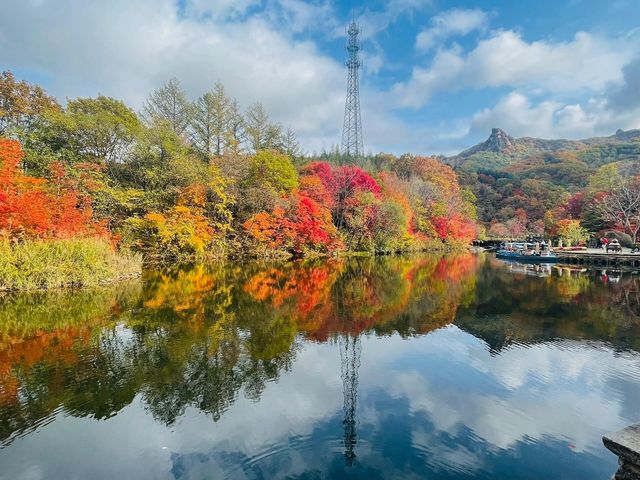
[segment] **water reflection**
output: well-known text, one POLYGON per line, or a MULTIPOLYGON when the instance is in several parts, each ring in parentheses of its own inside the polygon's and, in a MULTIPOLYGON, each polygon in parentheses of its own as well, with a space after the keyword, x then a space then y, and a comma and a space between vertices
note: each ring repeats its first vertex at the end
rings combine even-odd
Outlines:
POLYGON ((0 311, 0 442, 0 478, 59 478, 76 477, 195 478, 403 478, 604 478, 615 470, 615 461, 600 445, 600 435, 638 419, 640 395, 640 312, 638 275, 628 272, 585 272, 504 264, 489 256, 459 255, 444 257, 357 259, 275 265, 200 266, 146 274, 143 280, 93 292, 45 294, 4 299, 0 311), (118 466, 108 459, 115 454, 118 466))

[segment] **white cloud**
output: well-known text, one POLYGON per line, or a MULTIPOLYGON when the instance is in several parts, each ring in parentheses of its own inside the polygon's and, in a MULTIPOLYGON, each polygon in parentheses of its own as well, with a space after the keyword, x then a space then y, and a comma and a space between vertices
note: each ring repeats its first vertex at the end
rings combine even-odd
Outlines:
POLYGON ((567 104, 559 101, 545 100, 535 104, 525 95, 519 92, 511 92, 499 100, 496 106, 478 111, 472 118, 469 131, 471 135, 484 135, 494 127, 500 127, 513 136, 528 136, 546 138, 557 138, 580 139, 594 136, 611 135, 619 128, 626 129, 640 128, 640 108, 636 107, 625 112, 618 112, 611 108, 603 97, 594 97, 582 103, 567 104))
POLYGON ((435 92, 457 90, 467 88, 501 87, 505 86, 539 88, 547 92, 574 92, 582 90, 602 90, 613 82, 619 82, 623 79, 622 68, 632 57, 632 50, 629 45, 614 43, 585 32, 577 32, 572 41, 555 43, 541 41, 527 42, 515 31, 497 31, 489 38, 480 41, 473 50, 465 55, 458 47, 438 52, 429 68, 415 67, 409 81, 394 85, 394 91, 401 106, 417 108, 423 106, 435 92))
MULTIPOLYGON (((432 4, 432 0, 387 0, 384 10, 372 10, 368 8, 361 12, 355 9, 352 13, 357 17, 357 22, 361 25, 363 38, 370 39, 386 29, 391 24, 406 16, 411 17, 416 13, 426 10, 432 4)), ((339 33, 344 34, 341 30, 339 33)))
POLYGON ((287 0, 271 0, 270 7, 272 8, 267 9, 266 15, 283 27, 289 30, 293 33, 298 33, 308 30, 312 31, 329 30, 335 31, 339 26, 332 4, 323 0, 319 1, 287 0))
POLYGON ((533 106, 524 94, 513 92, 504 97, 493 107, 482 110, 474 115, 471 124, 470 132, 480 134, 487 132, 493 127, 498 127, 515 136, 539 136, 547 138, 551 134, 555 112, 560 108, 560 103, 549 101, 545 101, 533 106))
POLYGON ((432 48, 439 42, 452 36, 461 35, 466 35, 475 30, 480 29, 485 25, 488 19, 487 13, 479 9, 452 9, 434 16, 431 21, 432 25, 431 27, 422 31, 417 35, 415 45, 417 50, 426 51, 432 48))
POLYGON ((439 358, 447 371, 438 373, 415 364, 415 370, 395 371, 393 363, 395 358, 390 345, 379 345, 375 352, 367 350, 367 365, 376 365, 377 373, 361 371, 361 378, 368 374, 372 377, 369 385, 384 389, 395 399, 404 398, 409 402, 411 412, 425 412, 436 429, 454 437, 466 435, 465 429, 471 429, 474 435, 488 442, 493 448, 508 449, 523 441, 542 441, 552 438, 573 444, 576 452, 599 448, 602 434, 623 426, 631 419, 625 417, 623 393, 610 396, 610 381, 616 377, 634 384, 634 364, 639 360, 636 354, 620 355, 604 345, 569 341, 522 346, 516 345, 493 356, 482 343, 453 325, 433 332, 402 346, 403 355, 421 355, 423 364, 437 363, 439 358), (464 388, 465 382, 476 375, 486 375, 504 388, 486 389, 464 388), (443 375, 449 380, 442 383, 443 375), (581 390, 582 383, 587 392, 581 390))
MULTIPOLYGON (((342 58, 330 58, 304 35, 327 27, 331 34, 345 33, 331 0, 188 0, 180 10, 174 0, 114 0, 110 2, 77 2, 73 0, 5 0, 3 7, 12 14, 0 17, 0 66, 42 79, 47 89, 59 98, 104 94, 120 98, 138 110, 147 94, 172 76, 180 79, 191 97, 198 96, 220 80, 244 107, 259 99, 275 119, 296 130, 305 151, 319 151, 340 142, 346 82, 342 58)), ((526 41, 514 31, 494 31, 467 53, 457 46, 437 51, 430 65, 415 67, 410 77, 385 92, 376 86, 378 79, 404 71, 399 58, 391 58, 380 35, 390 24, 423 15, 431 9, 432 0, 392 0, 379 10, 355 11, 367 37, 361 94, 366 150, 426 153, 454 153, 474 142, 464 133, 485 134, 497 123, 514 135, 575 136, 607 132, 638 125, 637 93, 640 68, 631 64, 633 35, 614 41, 581 32, 568 42, 526 41), (399 107, 421 108, 438 91, 507 87, 514 91, 494 106, 476 113, 432 123, 393 110, 399 107), (383 70, 385 76, 370 78, 383 70)), ((450 10, 438 14, 419 41, 425 49, 450 36, 464 34, 483 27, 488 16, 480 10, 450 10)))
POLYGON ((260 4, 262 0, 188 0, 185 4, 185 14, 188 16, 209 16, 220 19, 235 18, 243 14, 251 7, 260 4))
MULTIPOLYGON (((296 129, 306 149, 318 148, 317 138, 339 137, 344 101, 344 70, 340 63, 320 53, 312 42, 295 41, 259 15, 232 22, 219 21, 214 16, 206 16, 207 8, 223 8, 221 3, 189 0, 181 17, 173 0, 114 0, 110 2, 76 2, 72 0, 42 0, 36 1, 8 0, 2 7, 12 14, 0 17, 0 63, 6 68, 36 72, 49 78, 48 89, 59 98, 105 94, 124 99, 129 104, 138 109, 148 93, 171 77, 179 78, 191 96, 200 95, 220 79, 244 107, 256 100, 261 100, 275 119, 296 129), (205 16, 192 17, 193 11, 205 16)), ((248 6, 251 2, 245 1, 234 6, 238 12, 241 5, 248 6)))

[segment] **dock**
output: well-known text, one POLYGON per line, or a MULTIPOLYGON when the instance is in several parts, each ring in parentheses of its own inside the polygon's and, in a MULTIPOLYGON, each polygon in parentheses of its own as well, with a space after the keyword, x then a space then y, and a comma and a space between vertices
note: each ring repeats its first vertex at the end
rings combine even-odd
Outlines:
POLYGON ((611 451, 618 456, 619 462, 619 468, 612 480, 640 480, 640 423, 628 427, 620 431, 605 435, 603 438, 604 445, 611 451))
POLYGON ((610 268, 622 267, 635 268, 640 268, 640 253, 631 253, 629 249, 625 249, 621 252, 610 252, 608 253, 603 250, 593 249, 570 251, 554 250, 554 254, 557 256, 559 263, 573 265, 586 265, 610 268))

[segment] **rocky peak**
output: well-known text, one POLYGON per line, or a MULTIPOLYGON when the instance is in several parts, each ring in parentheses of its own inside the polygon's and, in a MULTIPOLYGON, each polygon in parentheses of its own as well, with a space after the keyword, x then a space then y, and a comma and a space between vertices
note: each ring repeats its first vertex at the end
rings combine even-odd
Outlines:
POLYGON ((612 137, 617 140, 625 142, 637 140, 640 136, 640 130, 629 130, 625 131, 619 128, 612 137))
POLYGON ((517 145, 515 139, 499 128, 493 128, 491 134, 487 140, 468 149, 460 153, 457 157, 464 158, 479 152, 488 152, 503 153, 515 149, 517 145))
POLYGON ((499 128, 493 128, 490 136, 483 144, 483 150, 488 151, 497 152, 501 152, 509 149, 514 146, 515 142, 514 138, 507 134, 506 132, 499 128))

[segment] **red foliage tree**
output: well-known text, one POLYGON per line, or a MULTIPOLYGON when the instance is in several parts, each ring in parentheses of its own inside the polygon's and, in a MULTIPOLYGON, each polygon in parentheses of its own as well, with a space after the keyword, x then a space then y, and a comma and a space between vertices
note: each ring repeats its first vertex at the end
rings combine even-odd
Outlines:
POLYGON ((310 175, 316 175, 322 182, 335 199, 342 198, 344 199, 352 195, 357 191, 371 192, 379 199, 381 192, 381 186, 365 171, 359 167, 351 165, 345 165, 333 168, 327 162, 315 162, 306 167, 305 172, 310 175))
POLYGON ((331 207, 332 214, 334 221, 338 228, 344 227, 345 214, 347 207, 352 206, 354 199, 358 193, 372 193, 376 198, 380 199, 382 190, 377 181, 361 168, 353 165, 345 165, 332 168, 327 162, 315 162, 306 167, 305 174, 317 176, 320 179, 332 198, 331 207))
POLYGON ((438 237, 444 240, 446 238, 467 242, 473 240, 476 236, 476 226, 472 221, 456 213, 448 217, 441 216, 435 217, 431 220, 438 237))
POLYGON ((585 204, 585 198, 583 192, 577 192, 570 197, 567 202, 565 209, 567 213, 571 219, 578 219, 581 217, 585 204))
POLYGON ((280 206, 276 207, 271 213, 261 212, 252 216, 244 225, 247 232, 257 240, 264 243, 271 248, 284 248, 295 254, 300 254, 307 250, 331 252, 341 248, 342 246, 335 227, 332 222, 331 215, 327 207, 318 203, 313 199, 300 192, 296 192, 290 199, 286 209, 280 206))

